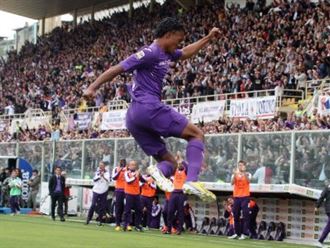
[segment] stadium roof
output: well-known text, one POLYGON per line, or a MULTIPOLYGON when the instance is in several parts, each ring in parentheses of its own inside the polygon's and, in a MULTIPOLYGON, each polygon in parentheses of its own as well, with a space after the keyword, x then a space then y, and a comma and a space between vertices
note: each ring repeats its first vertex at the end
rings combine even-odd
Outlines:
MULTIPOLYGON (((129 3, 129 0, 0 0, 0 10, 6 11, 12 13, 34 19, 39 19, 56 16, 72 12, 77 9, 77 10, 81 10, 90 8, 90 10, 93 5, 95 11, 105 9, 121 6, 129 3)), ((78 12, 81 13, 81 11, 78 12)))

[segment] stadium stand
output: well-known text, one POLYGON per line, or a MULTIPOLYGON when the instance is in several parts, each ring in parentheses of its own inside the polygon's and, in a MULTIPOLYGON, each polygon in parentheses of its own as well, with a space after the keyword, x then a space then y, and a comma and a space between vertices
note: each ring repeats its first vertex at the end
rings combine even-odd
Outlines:
MULTIPOLYGON (((215 4, 200 6, 182 15, 178 14, 179 5, 172 1, 167 1, 163 6, 157 5, 154 12, 150 17, 150 22, 144 22, 143 18, 148 14, 148 7, 136 9, 132 20, 128 21, 125 13, 119 13, 94 23, 86 22, 71 30, 66 27, 58 28, 45 37, 39 37, 37 44, 26 44, 17 56, 14 52, 9 55, 8 61, 1 65, 0 77, 3 85, 1 103, 2 113, 7 106, 8 112, 22 113, 28 108, 39 108, 50 111, 55 105, 63 108, 76 107, 83 90, 97 75, 111 64, 116 63, 152 40, 151 32, 153 23, 163 16, 176 15, 185 23, 187 32, 186 42, 194 41, 205 34, 210 26, 221 26, 224 36, 221 43, 214 43, 197 57, 174 68, 172 74, 168 76, 163 95, 164 99, 239 92, 243 95, 245 91, 280 88, 303 89, 307 87, 306 81, 322 79, 330 75, 328 34, 329 6, 323 1, 318 5, 305 1, 299 1, 292 5, 285 2, 275 2, 270 6, 261 6, 261 10, 241 9, 235 6, 224 6, 224 2, 220 1, 215 4)), ((118 78, 113 84, 104 87, 93 104, 97 107, 111 99, 129 99, 125 85, 130 82, 130 75, 118 78)))
MULTIPOLYGON (((63 124, 57 128, 61 139, 103 138, 124 137, 130 135, 124 130, 115 130, 101 131, 90 126, 85 131, 67 123, 72 115, 64 115, 61 110, 73 108, 78 112, 85 111, 87 106, 79 100, 84 89, 106 68, 116 63, 152 40, 151 32, 153 21, 143 22, 142 16, 148 15, 155 21, 164 16, 177 15, 186 25, 187 35, 185 43, 194 41, 205 34, 211 25, 220 25, 225 38, 219 43, 214 43, 195 58, 177 65, 167 77, 163 93, 163 99, 177 99, 191 97, 210 96, 205 100, 254 97, 256 90, 275 89, 270 95, 292 89, 303 90, 308 94, 307 89, 313 89, 310 85, 318 85, 317 81, 330 75, 329 38, 330 30, 327 25, 329 18, 329 5, 325 2, 316 5, 307 1, 300 1, 292 5, 281 2, 275 2, 270 6, 258 6, 259 9, 248 7, 241 9, 235 5, 225 7, 222 1, 215 4, 200 6, 183 14, 178 13, 179 6, 174 1, 168 1, 163 5, 156 5, 154 13, 150 15, 147 7, 137 9, 132 20, 127 21, 125 13, 118 13, 93 23, 86 22, 73 29, 67 26, 56 29, 46 37, 39 37, 36 45, 27 43, 17 55, 13 52, 9 54, 8 60, 0 65, 1 96, 0 111, 4 114, 24 113, 28 109, 40 109, 44 111, 52 111, 50 121, 46 121, 40 126, 36 123, 25 126, 14 125, 8 120, 2 122, 1 141, 11 141, 50 140, 52 129, 49 124, 59 121, 63 124), (21 132, 9 131, 10 127, 21 132), (239 44, 233 40, 240 40, 239 44), (300 38, 306 34, 305 39, 300 38)), ((241 120, 230 118, 226 118, 209 123, 200 122, 200 126, 205 133, 218 133, 254 131, 310 130, 330 127, 329 118, 319 115, 315 118, 307 116, 297 116, 290 114, 286 119, 278 118, 266 121, 241 120)), ((87 103, 102 112, 107 111, 106 105, 113 100, 129 101, 127 86, 131 79, 131 75, 124 75, 101 89, 94 102, 87 103)))

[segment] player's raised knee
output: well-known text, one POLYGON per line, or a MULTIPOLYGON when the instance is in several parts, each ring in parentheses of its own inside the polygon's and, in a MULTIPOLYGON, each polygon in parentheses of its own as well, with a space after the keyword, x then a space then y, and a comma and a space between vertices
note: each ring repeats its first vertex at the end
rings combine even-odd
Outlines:
POLYGON ((204 141, 204 137, 205 139, 204 134, 201 130, 200 130, 198 128, 194 138, 197 139, 204 141))
POLYGON ((189 140, 194 139, 198 139, 204 141, 204 134, 198 127, 191 123, 188 123, 188 124, 184 130, 181 137, 189 141, 189 140))

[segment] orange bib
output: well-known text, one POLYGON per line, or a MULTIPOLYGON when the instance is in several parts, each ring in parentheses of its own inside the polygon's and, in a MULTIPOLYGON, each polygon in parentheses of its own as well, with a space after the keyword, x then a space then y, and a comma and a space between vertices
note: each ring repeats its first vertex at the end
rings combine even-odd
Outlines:
MULTIPOLYGON (((139 195, 140 193, 140 186, 139 177, 137 177, 133 182, 129 183, 125 181, 125 193, 128 194, 135 195, 139 195)), ((128 172, 128 175, 130 178, 134 176, 131 172, 128 172)))
POLYGON ((174 180, 173 182, 174 186, 174 190, 182 190, 187 177, 185 169, 181 171, 177 169, 174 176, 174 180))
POLYGON ((125 187, 125 174, 126 168, 125 168, 121 170, 119 175, 116 181, 115 182, 115 188, 118 189, 124 189, 125 187))
POLYGON ((141 195, 147 197, 154 197, 156 194, 156 189, 155 189, 149 185, 152 183, 153 183, 153 179, 149 179, 151 180, 148 180, 148 182, 146 182, 142 185, 141 190, 141 195))
POLYGON ((236 176, 234 180, 234 189, 233 196, 236 197, 246 197, 250 196, 250 182, 246 179, 248 178, 244 177, 236 176))

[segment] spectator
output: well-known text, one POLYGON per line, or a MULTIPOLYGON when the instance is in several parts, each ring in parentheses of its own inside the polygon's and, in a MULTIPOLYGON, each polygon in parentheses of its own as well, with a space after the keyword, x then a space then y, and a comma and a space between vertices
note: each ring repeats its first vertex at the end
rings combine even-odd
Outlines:
POLYGON ((151 217, 150 228, 157 229, 161 228, 160 227, 160 222, 162 211, 162 209, 159 203, 158 196, 156 196, 153 201, 152 206, 151 217))
POLYGON ((39 191, 40 183, 41 183, 40 176, 38 172, 38 170, 33 170, 32 173, 32 175, 28 182, 29 188, 29 189, 28 207, 33 209, 32 210, 32 211, 36 211, 37 204, 36 199, 37 195, 39 191))
POLYGON ((196 230, 196 218, 193 210, 189 203, 186 201, 184 205, 184 216, 185 230, 189 231, 190 232, 195 232, 196 230))
POLYGON ((6 168, 1 167, 0 170, 0 206, 3 206, 3 200, 4 196, 2 192, 3 191, 2 187, 6 187, 3 184, 5 180, 7 177, 7 173, 5 169, 6 168))
POLYGON ((164 233, 168 234, 172 234, 181 235, 182 231, 183 231, 184 217, 184 206, 185 196, 183 192, 183 186, 186 180, 187 176, 187 166, 183 161, 181 164, 180 162, 175 172, 173 182, 174 187, 174 191, 171 194, 168 205, 167 228, 169 229, 164 233), (178 220, 176 225, 174 226, 176 218, 178 220))
POLYGON ((125 197, 126 201, 124 209, 124 219, 125 217, 124 231, 133 231, 130 225, 131 221, 131 213, 133 209, 135 212, 135 230, 140 232, 144 231, 141 225, 142 209, 140 199, 140 184, 139 186, 140 179, 140 175, 139 168, 136 161, 130 161, 125 172, 125 197))
POLYGON ((229 197, 223 204, 224 208, 224 218, 228 219, 228 225, 226 228, 226 232, 225 232, 227 236, 231 236, 235 234, 234 219, 233 213, 232 208, 233 210, 234 199, 233 197, 229 197))
POLYGON ((140 181, 142 185, 141 186, 141 192, 140 196, 142 211, 142 226, 144 227, 151 228, 152 212, 153 201, 156 195, 157 187, 155 182, 150 175, 146 174, 145 175, 141 175, 140 181))
POLYGON ((234 187, 234 194, 233 192, 234 200, 233 207, 232 211, 233 211, 234 220, 235 234, 229 237, 229 239, 234 239, 238 238, 242 240, 246 239, 249 232, 249 222, 250 224, 249 215, 249 208, 248 208, 250 193, 250 186, 251 174, 246 171, 246 162, 241 160, 238 164, 238 168, 234 172, 232 178, 232 184, 234 187), (243 214, 243 218, 241 221, 241 211, 243 214), (241 231, 241 224, 243 229, 241 231), (242 220, 242 224, 241 223, 242 220))
POLYGON ((9 202, 10 189, 9 184, 10 179, 11 181, 10 173, 8 168, 6 168, 5 170, 6 178, 4 174, 3 175, 4 181, 2 182, 1 191, 2 202, 2 206, 7 206, 9 202))
POLYGON ((101 224, 104 219, 106 215, 106 206, 108 191, 110 179, 110 174, 108 170, 106 170, 104 162, 100 162, 97 170, 93 179, 94 184, 93 189, 93 194, 92 203, 88 212, 86 223, 88 225, 92 219, 96 206, 98 207, 99 211, 99 225, 102 225, 101 224))
POLYGON ((303 116, 304 112, 304 106, 302 104, 298 104, 298 108, 295 112, 295 116, 301 118, 303 116))
POLYGON ((257 180, 257 183, 260 184, 271 184, 272 182, 272 175, 273 173, 271 167, 268 165, 266 166, 262 164, 260 166, 255 172, 252 177, 253 179, 257 180))
POLYGON ((325 227, 318 241, 318 247, 324 247, 324 244, 323 244, 326 238, 330 231, 330 189, 329 185, 326 185, 326 186, 322 192, 320 197, 316 203, 315 211, 316 213, 321 206, 324 202, 325 211, 328 217, 327 225, 325 227))
POLYGON ((22 182, 20 178, 19 178, 16 170, 14 170, 11 172, 11 176, 8 183, 10 190, 10 204, 12 215, 15 215, 20 214, 20 206, 19 208, 21 193, 22 195, 22 182))
POLYGON ((257 239, 257 231, 256 233, 257 227, 257 216, 259 212, 259 207, 257 204, 255 199, 251 199, 248 206, 249 208, 249 226, 250 238, 255 239, 257 239))
POLYGON ((57 166, 56 168, 55 166, 55 174, 50 178, 49 183, 49 193, 51 197, 51 216, 54 222, 55 220, 55 206, 57 202, 58 209, 58 213, 60 217, 60 221, 63 222, 65 221, 63 213, 63 205, 64 195, 65 183, 65 179, 61 174, 61 167, 57 166))
POLYGON ((121 226, 122 218, 124 212, 125 196, 124 187, 125 189, 125 172, 127 168, 126 159, 121 159, 118 166, 114 168, 112 174, 112 178, 115 182, 115 190, 114 194, 115 198, 115 219, 116 225, 115 229, 116 231, 120 231, 121 230, 121 226))
MULTIPOLYGON (((63 202, 64 206, 64 215, 68 216, 68 205, 70 198, 70 190, 71 186, 66 184, 64 190, 64 198, 63 202)), ((61 174, 66 180, 67 175, 66 171, 62 171, 61 174)))

